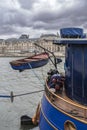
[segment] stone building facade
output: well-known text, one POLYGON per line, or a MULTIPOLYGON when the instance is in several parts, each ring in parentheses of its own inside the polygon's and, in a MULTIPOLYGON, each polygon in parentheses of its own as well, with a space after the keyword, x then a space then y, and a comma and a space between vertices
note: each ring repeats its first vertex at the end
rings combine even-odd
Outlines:
POLYGON ((56 53, 60 53, 60 54, 64 53, 65 49, 65 47, 63 46, 54 45, 53 42, 54 39, 56 39, 56 37, 54 34, 52 38, 52 35, 50 36, 47 35, 47 38, 46 36, 46 34, 44 38, 42 35, 42 37, 35 39, 25 39, 27 38, 22 39, 24 38, 20 39, 22 38, 16 39, 4 40, 0 40, 0 56, 29 56, 33 54, 35 52, 41 52, 45 51, 41 48, 35 45, 34 43, 36 43, 41 46, 47 49, 52 52, 56 53))

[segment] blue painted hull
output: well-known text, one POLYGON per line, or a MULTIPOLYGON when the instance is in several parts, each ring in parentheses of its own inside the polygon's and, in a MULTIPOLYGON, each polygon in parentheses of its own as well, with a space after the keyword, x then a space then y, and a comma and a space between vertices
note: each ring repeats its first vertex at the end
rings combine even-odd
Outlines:
POLYGON ((25 58, 16 60, 10 62, 11 67, 16 70, 19 70, 20 72, 26 69, 30 69, 37 68, 43 66, 47 64, 49 60, 49 54, 46 52, 45 52, 35 55, 25 58))
POLYGON ((12 65, 11 63, 11 67, 16 70, 22 70, 20 71, 27 69, 37 68, 45 65, 48 63, 48 59, 42 59, 44 60, 34 61, 33 61, 29 63, 25 63, 18 66, 19 65, 15 66, 17 65, 12 65))
POLYGON ((45 91, 45 93, 42 99, 41 105, 40 120, 39 124, 40 130, 87 130, 87 39, 82 39, 84 36, 83 30, 79 28, 62 28, 60 32, 62 39, 54 40, 53 43, 56 44, 60 45, 58 44, 66 45, 65 58, 65 79, 63 83, 64 87, 64 89, 60 94, 60 90, 58 91, 56 91, 56 86, 61 87, 58 83, 62 82, 62 78, 57 80, 54 77, 55 81, 54 79, 55 82, 52 81, 51 78, 47 80, 45 91), (52 90, 51 85, 48 85, 49 83, 50 80, 53 83, 55 92, 52 90))
POLYGON ((76 119, 69 116, 56 108, 55 108, 45 95, 44 94, 41 105, 40 121, 39 126, 40 130, 55 130, 53 129, 58 130, 64 130, 64 126, 65 122, 69 120, 70 121, 74 123, 76 127, 77 130, 86 130, 87 128, 87 124, 84 123, 78 120, 76 120, 76 119))

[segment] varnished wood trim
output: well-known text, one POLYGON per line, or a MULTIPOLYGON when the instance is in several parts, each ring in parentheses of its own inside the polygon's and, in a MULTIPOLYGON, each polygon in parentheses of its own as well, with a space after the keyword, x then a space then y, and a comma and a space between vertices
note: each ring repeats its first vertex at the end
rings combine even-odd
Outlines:
POLYGON ((47 96, 45 95, 47 94, 44 94, 49 103, 55 108, 59 111, 63 113, 68 116, 72 117, 72 118, 84 123, 87 124, 87 122, 78 118, 73 116, 69 114, 57 107, 52 103, 51 102, 47 96))
POLYGON ((55 94, 55 98, 56 97, 63 100, 64 101, 72 105, 79 107, 79 108, 87 110, 87 107, 77 103, 72 101, 72 100, 67 97, 67 100, 59 96, 52 92, 51 91, 48 87, 46 83, 46 86, 49 92, 53 94, 54 96, 55 94))

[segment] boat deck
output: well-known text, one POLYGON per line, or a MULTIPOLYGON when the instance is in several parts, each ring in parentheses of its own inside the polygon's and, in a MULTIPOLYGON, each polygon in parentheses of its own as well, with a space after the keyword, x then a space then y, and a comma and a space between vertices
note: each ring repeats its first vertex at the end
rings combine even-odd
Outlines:
POLYGON ((53 92, 46 84, 45 91, 46 95, 48 99, 52 104, 53 105, 59 110, 76 119, 82 122, 87 123, 87 106, 82 105, 77 102, 72 100, 67 97, 64 90, 63 90, 61 94, 59 93, 57 93, 53 92))

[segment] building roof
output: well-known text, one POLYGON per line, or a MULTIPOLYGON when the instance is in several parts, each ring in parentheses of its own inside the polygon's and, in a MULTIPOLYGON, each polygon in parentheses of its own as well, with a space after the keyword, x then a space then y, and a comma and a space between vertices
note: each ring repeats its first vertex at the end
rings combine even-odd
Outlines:
POLYGON ((53 34, 43 34, 42 33, 41 38, 44 37, 57 37, 57 35, 53 34))

